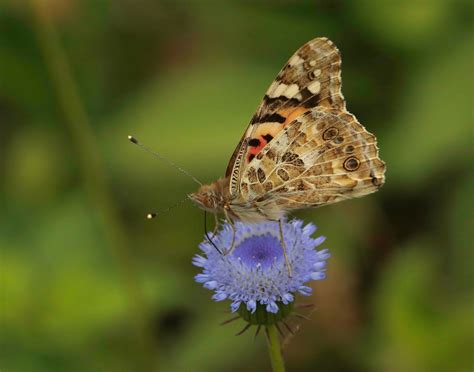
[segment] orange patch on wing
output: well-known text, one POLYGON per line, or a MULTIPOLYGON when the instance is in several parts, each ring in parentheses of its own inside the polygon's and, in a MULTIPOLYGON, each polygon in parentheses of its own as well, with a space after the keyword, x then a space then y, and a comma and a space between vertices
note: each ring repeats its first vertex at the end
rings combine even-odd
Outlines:
POLYGON ((258 139, 261 143, 257 146, 249 146, 246 157, 249 163, 255 156, 259 154, 262 149, 266 146, 268 142, 264 136, 270 135, 271 137, 275 137, 283 128, 282 124, 278 123, 265 123, 258 126, 252 138, 258 139))
POLYGON ((300 116, 307 111, 308 111, 308 109, 303 107, 299 107, 295 108, 290 108, 277 112, 282 116, 287 118, 283 124, 283 127, 285 127, 294 120, 300 116))
POLYGON ((298 107, 296 108, 290 108, 277 112, 282 116, 286 118, 285 123, 265 123, 258 125, 255 132, 253 138, 259 139, 260 143, 258 146, 251 146, 248 148, 246 158, 249 163, 254 157, 258 155, 263 148, 267 145, 268 141, 263 137, 270 134, 273 138, 290 123, 309 109, 302 107, 298 107))
POLYGON ((252 160, 250 159, 251 155, 255 156, 264 148, 267 143, 264 138, 259 138, 260 142, 260 145, 255 147, 249 147, 248 153, 247 155, 248 161, 252 160))
POLYGON ((262 135, 263 136, 268 134, 274 137, 283 129, 283 125, 279 123, 263 123, 265 124, 260 124, 257 128, 254 134, 255 138, 262 139, 262 135))

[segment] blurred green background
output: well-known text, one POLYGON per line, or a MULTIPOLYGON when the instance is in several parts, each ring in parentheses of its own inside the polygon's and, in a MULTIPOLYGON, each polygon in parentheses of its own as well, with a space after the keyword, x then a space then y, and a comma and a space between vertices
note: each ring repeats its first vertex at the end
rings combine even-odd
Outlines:
POLYGON ((0 6, 0 175, 1 179, 0 244, 1 301, 0 362, 1 371, 258 371, 270 369, 263 336, 253 341, 253 332, 234 337, 244 324, 240 321, 222 327, 218 324, 228 318, 228 303, 213 303, 209 292, 192 280, 198 270, 190 264, 202 236, 202 212, 187 202, 152 221, 144 220, 145 213, 167 208, 197 188, 193 181, 127 142, 126 135, 132 134, 208 183, 223 175, 229 158, 268 85, 292 53, 305 42, 317 36, 328 36, 343 53, 343 91, 349 108, 370 131, 377 134, 382 157, 387 163, 387 183, 381 191, 368 197, 296 214, 318 225, 332 253, 327 280, 315 284, 313 297, 301 300, 317 305, 310 321, 291 320, 298 333, 284 344, 288 371, 473 371, 473 261, 471 237, 474 181, 472 169, 473 38, 471 1, 328 1, 232 1, 198 2, 146 0, 3 0, 0 6))

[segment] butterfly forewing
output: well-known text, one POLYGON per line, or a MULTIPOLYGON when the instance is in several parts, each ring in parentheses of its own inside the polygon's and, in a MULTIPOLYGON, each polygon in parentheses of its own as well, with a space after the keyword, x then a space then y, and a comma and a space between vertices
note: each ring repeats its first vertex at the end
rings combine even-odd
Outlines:
POLYGON ((243 170, 267 144, 271 142, 278 134, 295 119, 313 107, 336 107, 342 110, 346 107, 341 91, 340 67, 341 63, 340 53, 334 44, 326 38, 316 38, 299 48, 285 65, 267 91, 234 153, 225 174, 230 177, 230 195, 237 195, 243 170))
POLYGON ((263 123, 270 122, 276 119, 282 121, 277 115, 282 115, 287 121, 290 114, 296 110, 297 112, 304 108, 308 109, 319 105, 323 106, 344 108, 345 104, 341 92, 340 68, 341 64, 340 52, 331 41, 325 38, 316 38, 297 50, 280 72, 267 91, 261 104, 250 123, 263 123))

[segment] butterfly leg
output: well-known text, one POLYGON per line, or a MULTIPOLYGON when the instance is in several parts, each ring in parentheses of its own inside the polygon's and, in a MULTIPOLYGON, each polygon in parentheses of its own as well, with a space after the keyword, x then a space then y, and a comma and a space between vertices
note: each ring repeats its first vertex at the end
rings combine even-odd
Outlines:
POLYGON ((215 220, 215 226, 212 232, 214 238, 215 235, 216 237, 216 234, 220 226, 219 221, 217 215, 218 214, 214 214, 215 220))
POLYGON ((292 271, 291 267, 287 254, 286 245, 284 239, 282 223, 281 219, 279 220, 278 221, 279 225, 280 239, 281 245, 282 247, 285 260, 285 263, 287 267, 289 277, 292 277, 292 271))
POLYGON ((232 219, 230 218, 229 217, 227 212, 224 208, 224 213, 227 220, 232 228, 233 232, 232 238, 232 242, 230 248, 223 253, 224 256, 228 255, 234 251, 235 245, 236 231, 234 223, 232 219))

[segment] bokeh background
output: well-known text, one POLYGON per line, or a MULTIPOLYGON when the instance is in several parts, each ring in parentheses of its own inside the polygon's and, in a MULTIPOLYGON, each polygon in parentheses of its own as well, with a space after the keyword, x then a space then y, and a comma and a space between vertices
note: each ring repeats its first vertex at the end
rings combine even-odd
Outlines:
POLYGON ((2 371, 258 371, 270 369, 263 336, 253 341, 253 332, 234 337, 244 324, 240 321, 224 326, 218 324, 228 318, 228 303, 212 303, 210 293, 192 280, 198 270, 190 264, 203 234, 202 213, 187 201, 149 222, 144 217, 147 212, 166 209, 197 188, 193 181, 126 141, 126 135, 132 134, 208 183, 223 175, 231 154, 268 85, 292 53, 305 42, 317 36, 328 36, 343 53, 343 90, 350 111, 378 137, 381 155, 388 165, 386 186, 375 195, 295 215, 317 224, 332 253, 327 280, 314 284, 314 296, 300 301, 317 305, 309 321, 291 320, 298 335, 285 341, 284 353, 289 371, 473 371, 473 317, 472 192, 474 185, 472 166, 473 41, 471 1, 339 1, 219 1, 97 0, 3 0, 0 6, 0 160, 1 194, 0 225, 1 330, 0 367, 2 371))

